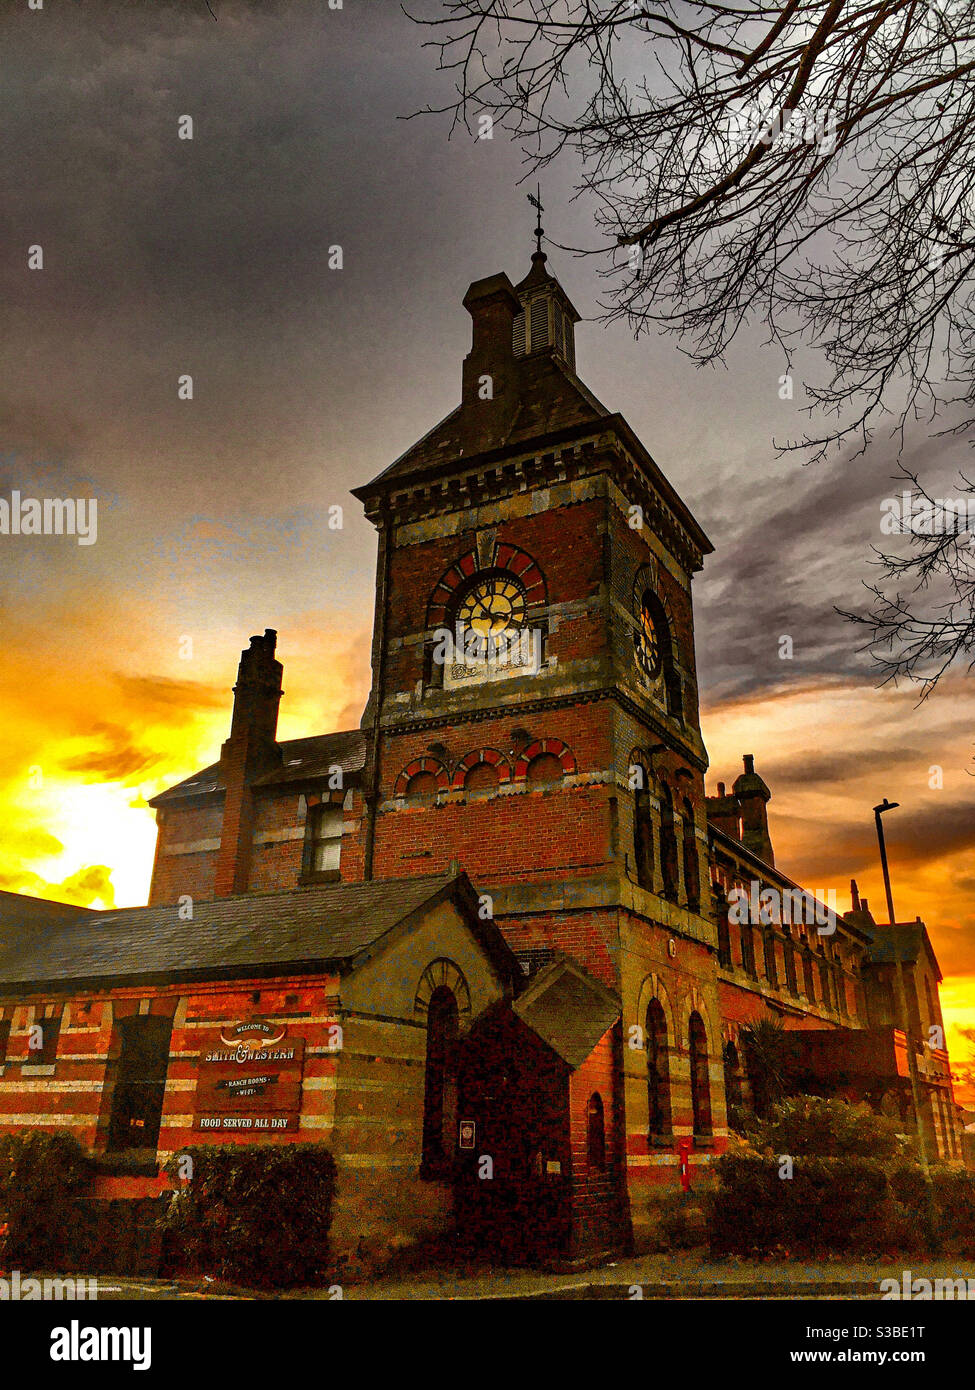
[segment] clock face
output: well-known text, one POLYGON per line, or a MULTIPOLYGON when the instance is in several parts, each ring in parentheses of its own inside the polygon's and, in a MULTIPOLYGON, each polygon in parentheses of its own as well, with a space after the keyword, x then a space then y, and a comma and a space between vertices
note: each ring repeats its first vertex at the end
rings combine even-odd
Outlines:
POLYGON ((482 636, 498 636, 504 632, 522 627, 525 620, 525 594, 519 583, 509 575, 485 575, 476 578, 466 592, 457 611, 457 619, 464 628, 471 628, 482 636))
POLYGON ((650 680, 654 680, 659 676, 662 664, 661 636, 651 610, 649 595, 644 594, 638 616, 638 625, 635 635, 635 644, 637 659, 644 674, 650 680))

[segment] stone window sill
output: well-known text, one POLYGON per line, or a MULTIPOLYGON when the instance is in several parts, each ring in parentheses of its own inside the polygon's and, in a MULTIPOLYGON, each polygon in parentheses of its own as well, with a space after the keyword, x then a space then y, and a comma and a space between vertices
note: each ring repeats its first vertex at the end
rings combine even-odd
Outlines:
POLYGON ((341 873, 338 869, 326 871, 305 873, 299 876, 299 885, 304 886, 309 886, 341 882, 341 873))
POLYGON ((54 1064, 45 1064, 33 1065, 23 1064, 21 1068, 21 1076, 35 1076, 39 1077, 52 1076, 56 1073, 54 1064))

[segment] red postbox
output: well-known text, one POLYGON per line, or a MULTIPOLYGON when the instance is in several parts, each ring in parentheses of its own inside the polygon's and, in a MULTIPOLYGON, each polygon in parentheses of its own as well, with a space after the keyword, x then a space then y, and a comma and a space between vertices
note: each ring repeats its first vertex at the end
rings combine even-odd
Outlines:
POLYGON ((679 1158, 679 1166, 680 1180, 683 1191, 689 1191, 690 1185, 690 1174, 689 1157, 693 1144, 692 1137, 686 1136, 679 1139, 677 1146, 679 1158))

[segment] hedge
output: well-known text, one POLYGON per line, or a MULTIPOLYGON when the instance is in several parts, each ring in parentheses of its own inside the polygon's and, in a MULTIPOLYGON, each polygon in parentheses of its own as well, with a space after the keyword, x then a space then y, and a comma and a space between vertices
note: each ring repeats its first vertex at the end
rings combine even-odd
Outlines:
MULTIPOLYGON (((708 1230, 713 1254, 825 1253, 876 1254, 923 1251, 926 1244, 924 1179, 919 1165, 902 1162, 893 1164, 861 1157, 836 1158, 799 1156, 792 1159, 792 1177, 784 1176, 780 1158, 726 1153, 715 1165, 716 1186, 708 1201, 708 1230)), ((975 1255, 975 1178, 966 1172, 941 1167, 932 1173, 939 1229, 945 1253, 975 1255)))
POLYGON ((327 1146, 309 1143, 283 1145, 214 1145, 189 1148, 169 1159, 165 1172, 176 1185, 162 1222, 164 1235, 163 1266, 171 1274, 200 1274, 253 1286, 275 1287, 313 1283, 328 1274, 328 1240, 335 1190, 335 1163, 327 1146))
POLYGON ((67 1131, 28 1130, 0 1136, 0 1256, 6 1268, 37 1269, 65 1268, 73 1263, 76 1228, 76 1201, 88 1188, 92 1170, 92 1162, 79 1142, 67 1131))

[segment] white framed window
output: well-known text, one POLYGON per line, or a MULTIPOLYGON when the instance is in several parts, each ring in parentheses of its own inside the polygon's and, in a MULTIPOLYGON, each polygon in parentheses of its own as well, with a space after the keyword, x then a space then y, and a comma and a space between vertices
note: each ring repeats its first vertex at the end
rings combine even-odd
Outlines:
POLYGON ((325 803, 310 809, 310 844, 309 867, 311 873, 335 872, 339 871, 344 816, 342 806, 325 803))

